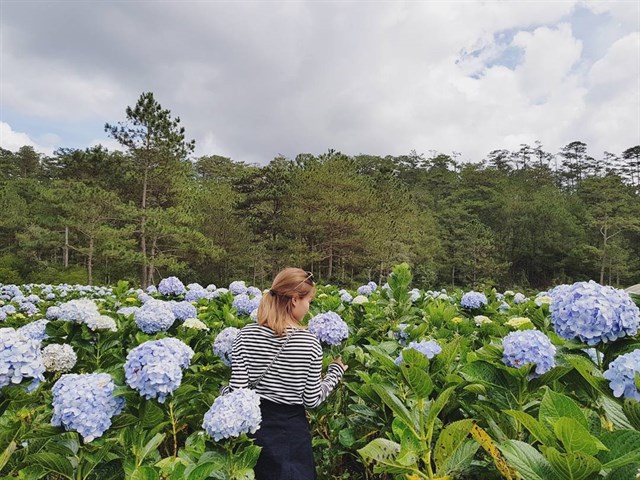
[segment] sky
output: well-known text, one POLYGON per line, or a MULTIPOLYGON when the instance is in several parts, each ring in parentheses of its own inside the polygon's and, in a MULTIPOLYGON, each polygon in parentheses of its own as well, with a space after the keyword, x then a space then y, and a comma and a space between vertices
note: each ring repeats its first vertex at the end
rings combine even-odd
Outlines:
POLYGON ((585 141, 590 155, 600 158, 605 150, 617 154, 640 143, 640 1, 503 0, 499 1, 231 1, 66 1, 0 0, 0 146, 14 151, 26 144, 47 155, 59 147, 83 149, 99 143, 113 150, 120 146, 104 132, 104 124, 126 121, 125 107, 134 105, 142 93, 151 91, 160 104, 180 119, 188 138, 197 141, 194 156, 221 155, 246 163, 265 164, 280 154, 292 159, 299 153, 321 154, 333 149, 348 155, 402 155, 411 152, 456 154, 463 161, 480 161, 494 149, 516 150, 524 143, 542 142, 543 147, 554 154, 571 141, 585 141))

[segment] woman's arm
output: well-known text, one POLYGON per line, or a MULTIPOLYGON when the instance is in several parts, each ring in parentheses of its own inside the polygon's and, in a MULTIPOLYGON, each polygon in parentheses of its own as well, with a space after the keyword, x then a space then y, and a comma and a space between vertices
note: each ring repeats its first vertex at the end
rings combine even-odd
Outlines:
POLYGON ((248 388, 249 377, 245 358, 243 354, 242 339, 242 332, 237 335, 237 336, 232 347, 232 352, 231 356, 232 362, 232 372, 229 384, 230 385, 224 386, 220 389, 220 393, 223 395, 235 389, 244 388, 248 388))
POLYGON ((322 359, 322 352, 320 348, 319 351, 314 351, 314 355, 311 361, 309 372, 303 395, 303 403, 306 408, 314 408, 321 404, 328 396, 340 381, 344 373, 344 369, 337 363, 332 363, 328 368, 327 374, 321 379, 322 359))

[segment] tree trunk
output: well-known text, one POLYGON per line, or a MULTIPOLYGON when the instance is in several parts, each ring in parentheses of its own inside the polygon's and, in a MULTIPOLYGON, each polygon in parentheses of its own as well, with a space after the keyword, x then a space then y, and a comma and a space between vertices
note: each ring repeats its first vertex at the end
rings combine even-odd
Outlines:
POLYGON ((327 279, 328 282, 331 281, 332 276, 333 272, 333 245, 332 240, 329 246, 329 256, 328 260, 329 260, 328 264, 327 279))
POLYGON ((150 256, 147 263, 148 268, 147 275, 147 280, 151 286, 151 284, 155 285, 155 262, 154 262, 156 254, 157 248, 157 237, 153 237, 151 249, 150 256))
POLYGON ((603 285, 604 279, 606 259, 607 248, 608 232, 607 218, 605 216, 605 225, 601 228, 601 232, 603 236, 604 241, 603 248, 601 263, 600 276, 600 284, 603 285))
POLYGON ((69 227, 65 225, 65 242, 63 250, 63 264, 64 268, 68 268, 69 264, 69 227))
POLYGON ((146 205, 147 195, 148 173, 148 166, 145 164, 143 183, 143 188, 141 205, 142 211, 140 231, 140 244, 142 256, 141 280, 142 288, 144 289, 149 286, 147 263, 146 229, 146 205))
POLYGON ((89 237, 89 249, 87 259, 87 275, 88 285, 92 285, 92 269, 93 259, 94 245, 94 241, 93 237, 89 237))

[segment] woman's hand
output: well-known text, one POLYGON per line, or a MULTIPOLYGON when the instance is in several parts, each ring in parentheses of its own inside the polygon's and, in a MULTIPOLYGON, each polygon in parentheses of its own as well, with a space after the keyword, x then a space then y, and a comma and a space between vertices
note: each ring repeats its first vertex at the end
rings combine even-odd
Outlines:
POLYGON ((346 372, 349 366, 342 362, 342 360, 340 356, 336 356, 338 357, 334 357, 332 363, 339 365, 343 370, 344 371, 346 372))

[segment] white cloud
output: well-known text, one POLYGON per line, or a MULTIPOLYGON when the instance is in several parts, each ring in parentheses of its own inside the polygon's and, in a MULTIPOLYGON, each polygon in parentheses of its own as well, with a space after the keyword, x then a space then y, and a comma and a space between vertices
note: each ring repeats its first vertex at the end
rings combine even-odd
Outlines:
POLYGON ((53 153, 55 141, 59 138, 53 134, 49 134, 45 137, 47 141, 46 145, 41 145, 30 138, 28 134, 14 131, 8 123, 0 121, 0 147, 14 152, 25 146, 31 146, 38 152, 49 155, 53 153))

